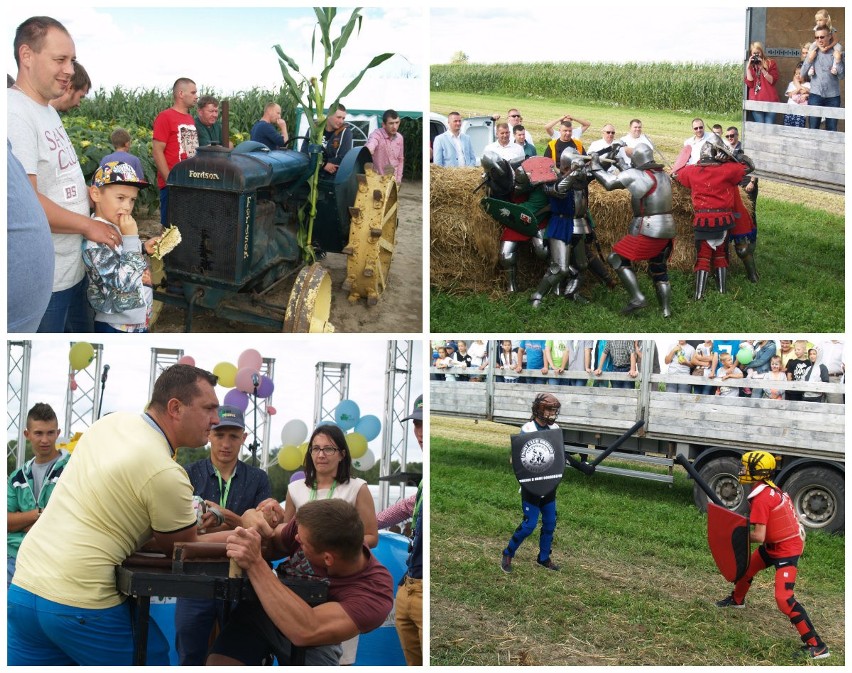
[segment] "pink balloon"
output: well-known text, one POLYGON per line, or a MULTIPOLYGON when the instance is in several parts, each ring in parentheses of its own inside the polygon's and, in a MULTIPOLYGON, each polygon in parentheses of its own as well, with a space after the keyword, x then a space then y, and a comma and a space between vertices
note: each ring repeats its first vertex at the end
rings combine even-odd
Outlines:
POLYGON ((224 396, 224 406, 232 406, 237 408, 244 412, 246 411, 249 403, 249 396, 244 392, 236 389, 232 389, 224 396))
POLYGON ((256 371, 260 371, 263 363, 261 354, 257 350, 251 349, 247 349, 240 354, 237 364, 238 369, 246 368, 250 368, 256 371))
POLYGON ((258 386, 257 395, 258 398, 268 398, 274 391, 274 382, 265 375, 261 376, 260 385, 258 386))
POLYGON ((72 378, 70 381, 70 389, 71 391, 75 391, 78 389, 78 385, 76 381, 72 378))
POLYGON ((253 377, 256 376, 259 388, 261 377, 257 370, 249 367, 243 367, 238 370, 235 379, 235 387, 239 390, 253 395, 254 391, 253 377))
POLYGON ((271 416, 274 416, 277 412, 276 408, 268 405, 266 411, 267 409, 267 413, 271 416))
POLYGON ((196 364, 195 360, 192 356, 186 355, 177 360, 177 364, 193 366, 196 364))

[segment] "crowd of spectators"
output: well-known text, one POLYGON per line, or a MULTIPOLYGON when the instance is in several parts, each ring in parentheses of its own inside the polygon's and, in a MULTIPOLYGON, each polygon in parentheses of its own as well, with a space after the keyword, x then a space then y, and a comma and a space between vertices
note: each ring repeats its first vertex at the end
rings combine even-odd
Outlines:
MULTIPOLYGON (((664 384, 666 392, 820 402, 844 403, 843 394, 777 390, 762 383, 767 380, 840 383, 845 381, 845 343, 838 340, 826 340, 816 343, 807 339, 761 339, 721 340, 705 339, 655 343, 652 371, 678 377, 693 376, 693 382, 668 382, 664 384), (728 378, 755 382, 755 387, 720 385, 728 378)), ((643 355, 642 340, 495 340, 491 350, 484 340, 448 339, 432 341, 432 380, 465 381, 481 381, 493 370, 496 382, 625 388, 634 388, 643 355), (628 375, 617 377, 605 376, 612 373, 628 375)))

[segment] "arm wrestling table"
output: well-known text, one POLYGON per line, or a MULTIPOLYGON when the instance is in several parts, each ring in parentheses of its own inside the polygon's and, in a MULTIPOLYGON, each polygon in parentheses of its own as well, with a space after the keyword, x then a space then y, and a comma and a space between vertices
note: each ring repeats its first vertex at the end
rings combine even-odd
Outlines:
MULTIPOLYGON (((232 601, 238 601, 256 598, 249 578, 229 576, 229 560, 224 555, 214 558, 185 558, 186 550, 192 543, 183 543, 175 546, 174 558, 170 559, 164 556, 131 555, 122 565, 116 567, 116 582, 117 590, 135 601, 137 620, 134 665, 145 665, 150 614, 150 597, 155 596, 221 600, 226 601, 225 609, 226 619, 232 601)), ((327 587, 324 583, 287 578, 282 582, 312 607, 327 601, 327 587)), ((292 646, 291 665, 304 665, 305 648, 292 646)), ((208 546, 214 543, 201 543, 208 546)))

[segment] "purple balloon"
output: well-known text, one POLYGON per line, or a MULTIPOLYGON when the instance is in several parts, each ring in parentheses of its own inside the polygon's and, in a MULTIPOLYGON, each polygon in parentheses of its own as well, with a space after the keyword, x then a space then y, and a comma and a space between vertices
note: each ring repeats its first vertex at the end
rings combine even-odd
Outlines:
POLYGON ((301 471, 294 472, 291 476, 289 481, 292 483, 300 480, 304 480, 306 475, 305 476, 305 472, 300 470, 301 471))
POLYGON ((245 412, 249 403, 249 398, 246 393, 235 388, 227 392, 224 398, 224 405, 238 408, 243 412, 245 412))
POLYGON ((264 375, 262 375, 257 391, 257 398, 268 398, 273 393, 274 389, 274 383, 271 379, 264 375))

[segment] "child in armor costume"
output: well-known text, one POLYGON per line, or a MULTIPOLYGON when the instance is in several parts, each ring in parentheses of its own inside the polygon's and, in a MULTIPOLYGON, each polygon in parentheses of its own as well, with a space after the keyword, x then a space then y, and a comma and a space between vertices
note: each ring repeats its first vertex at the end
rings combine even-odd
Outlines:
MULTIPOLYGON (((523 519, 515 531, 502 554, 501 567, 507 573, 512 571, 511 561, 522 542, 536 529, 540 515, 542 522, 537 563, 543 567, 557 572, 560 567, 552 562, 551 555, 552 542, 555 531, 557 515, 556 508, 556 497, 557 485, 550 493, 544 496, 535 495, 522 486, 521 491, 523 519)), ((531 420, 521 427, 521 434, 560 428, 555 422, 562 404, 551 393, 539 393, 533 402, 531 420)))
POLYGON ((672 191, 670 177, 662 171, 663 166, 653 161, 653 148, 641 142, 633 149, 631 157, 632 166, 615 176, 606 171, 597 156, 593 157, 592 168, 595 178, 609 191, 620 188, 630 191, 633 211, 633 217, 627 234, 614 245, 609 261, 631 298, 621 313, 628 314, 647 306, 647 300, 640 290, 636 276, 631 266, 631 261, 649 260, 648 271, 655 285, 656 292, 664 317, 671 317, 671 286, 669 281, 667 264, 672 251, 676 228, 672 212, 672 191))
POLYGON ((775 566, 775 598, 779 610, 789 618, 804 644, 797 655, 812 659, 820 659, 829 657, 829 649, 816 632, 804 608, 797 600, 794 593, 798 561, 804 547, 804 530, 798 519, 790 496, 772 482, 771 478, 776 468, 775 458, 766 451, 751 451, 743 454, 739 480, 743 483, 755 484, 748 496, 750 507, 750 523, 753 527, 749 540, 761 544, 752 554, 746 574, 736 583, 731 595, 717 602, 716 606, 722 608, 744 608, 746 595, 756 574, 771 565, 775 566))

